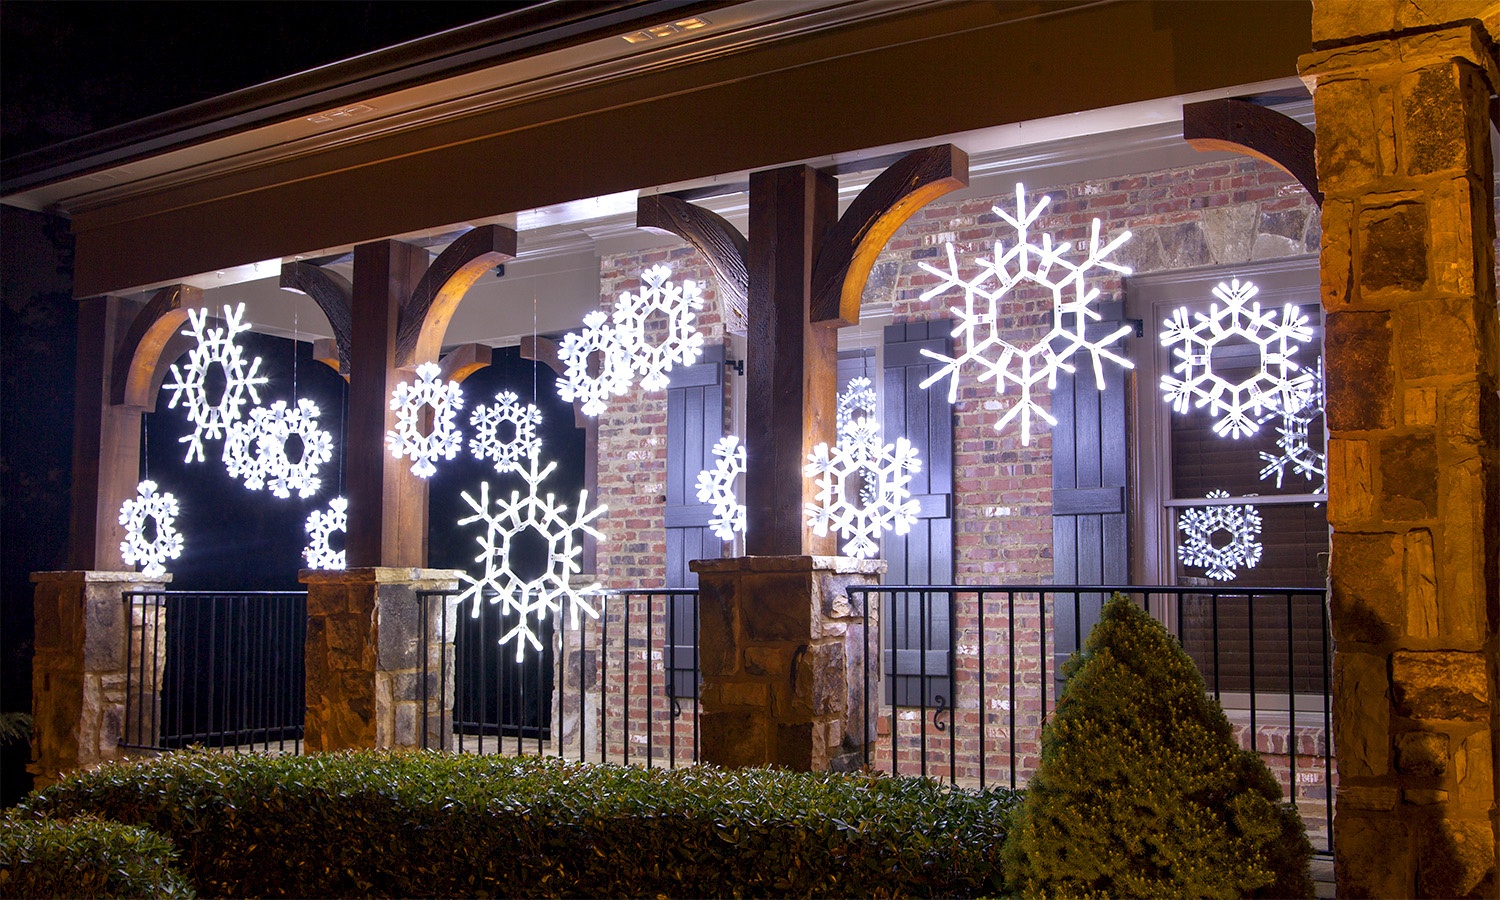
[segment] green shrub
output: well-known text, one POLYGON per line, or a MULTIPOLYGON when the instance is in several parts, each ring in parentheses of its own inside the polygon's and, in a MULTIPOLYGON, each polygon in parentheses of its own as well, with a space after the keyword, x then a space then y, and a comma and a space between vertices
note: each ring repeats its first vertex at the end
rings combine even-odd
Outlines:
POLYGON ((1223 710, 1208 694, 1196 667, 1169 632, 1118 593, 1107 604, 1084 649, 1067 664, 1068 684, 1042 736, 1042 756, 1004 849, 1006 875, 1012 888, 1026 895, 1141 897, 1313 896, 1308 870, 1312 850, 1294 806, 1282 802, 1278 782, 1256 754, 1239 748, 1223 710))
POLYGON ((194 897, 190 884, 175 866, 176 852, 166 839, 148 829, 89 819, 34 821, 11 815, 0 821, 0 897, 35 898, 194 897))
POLYGON ((30 798, 24 806, 31 815, 68 816, 86 812, 153 829, 171 838, 197 891, 213 896, 665 896, 958 895, 992 892, 1000 886, 995 856, 1016 797, 1008 791, 956 791, 919 779, 700 768, 657 770, 534 759, 373 752, 297 757, 231 756, 189 752, 71 775, 30 798))

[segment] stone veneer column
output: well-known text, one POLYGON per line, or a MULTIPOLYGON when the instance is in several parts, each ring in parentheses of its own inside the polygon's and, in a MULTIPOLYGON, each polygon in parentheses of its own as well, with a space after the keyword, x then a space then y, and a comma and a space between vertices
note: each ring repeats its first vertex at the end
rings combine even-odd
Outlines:
POLYGON ((699 655, 702 678, 701 752, 704 762, 733 767, 775 765, 803 771, 847 771, 863 765, 866 747, 874 741, 874 715, 866 721, 864 700, 867 683, 879 699, 878 612, 873 608, 868 623, 849 603, 844 590, 851 585, 876 584, 886 568, 884 561, 812 556, 766 556, 694 561, 689 565, 700 577, 699 655))
MULTIPOLYGON (((161 590, 170 577, 149 577, 131 571, 60 571, 31 573, 35 584, 32 761, 28 766, 38 789, 54 782, 60 773, 122 756, 119 745, 127 719, 127 639, 141 647, 140 627, 153 624, 150 637, 159 647, 166 634, 154 627, 154 623, 138 622, 130 628, 133 617, 127 618, 123 594, 135 590, 161 590)), ((159 678, 149 685, 136 685, 137 696, 131 699, 132 714, 150 704, 151 709, 157 709, 159 678)), ((155 734, 142 736, 154 743, 155 734)))
POLYGON ((299 579, 308 586, 308 621, 306 651, 306 715, 303 751, 324 752, 348 749, 422 746, 422 725, 426 721, 429 747, 438 748, 439 734, 452 738, 453 672, 455 661, 452 645, 458 614, 442 615, 443 602, 418 603, 417 591, 457 589, 459 581, 455 571, 417 568, 373 567, 338 571, 304 570, 299 579))
POLYGON ((1340 897, 1495 895, 1495 692, 1500 506, 1496 388, 1500 383, 1500 342, 1497 331, 1489 97, 1497 81, 1492 43, 1484 27, 1427 20, 1431 15, 1480 16, 1486 4, 1413 4, 1338 0, 1314 6, 1315 52, 1301 59, 1302 74, 1314 88, 1322 210, 1322 296, 1326 314, 1331 614, 1335 641, 1334 724, 1339 780, 1334 840, 1340 897))

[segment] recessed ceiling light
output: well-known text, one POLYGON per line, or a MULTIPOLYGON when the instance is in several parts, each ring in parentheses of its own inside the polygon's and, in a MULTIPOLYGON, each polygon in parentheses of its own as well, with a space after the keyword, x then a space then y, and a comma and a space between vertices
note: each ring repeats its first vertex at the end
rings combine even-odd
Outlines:
POLYGON ((653 37, 666 37, 681 31, 676 25, 670 24, 662 24, 664 25, 652 26, 646 29, 653 37))
POLYGON ((653 36, 645 31, 641 31, 633 34, 625 35, 623 39, 632 44, 642 43, 651 40, 653 36))
POLYGON ((711 23, 699 17, 693 17, 677 21, 673 24, 682 30, 687 31, 705 27, 711 23))

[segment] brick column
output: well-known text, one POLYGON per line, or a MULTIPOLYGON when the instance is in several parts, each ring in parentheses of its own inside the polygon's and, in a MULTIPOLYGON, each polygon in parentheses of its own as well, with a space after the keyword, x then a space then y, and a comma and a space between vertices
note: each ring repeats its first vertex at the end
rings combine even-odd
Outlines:
POLYGON ((1497 80, 1492 45, 1483 27, 1418 20, 1431 14, 1478 15, 1483 4, 1406 4, 1337 0, 1314 7, 1315 52, 1300 61, 1303 74, 1315 91, 1319 183, 1326 195, 1322 213, 1322 297, 1326 312, 1331 612, 1335 640, 1334 723, 1339 776, 1334 836, 1339 896, 1463 896, 1495 893, 1496 840, 1494 828, 1497 559, 1500 555, 1500 432, 1496 396, 1500 373, 1494 269, 1493 187, 1488 101, 1497 80))
POLYGON ((871 608, 869 622, 847 602, 846 587, 878 583, 886 568, 884 561, 812 556, 771 556, 692 561, 689 566, 700 576, 699 654, 702 680, 701 753, 705 762, 726 766, 778 765, 800 771, 848 771, 862 766, 866 747, 874 741, 874 716, 865 717, 865 690, 870 688, 870 714, 875 712, 879 697, 878 614, 871 608))
POLYGON ((452 738, 453 672, 455 661, 452 645, 458 614, 441 615, 444 601, 419 602, 417 591, 457 589, 457 573, 450 570, 373 567, 338 571, 304 570, 299 579, 308 586, 308 623, 306 647, 306 711, 304 750, 311 753, 360 748, 422 747, 425 720, 428 745, 437 749, 439 734, 452 738))

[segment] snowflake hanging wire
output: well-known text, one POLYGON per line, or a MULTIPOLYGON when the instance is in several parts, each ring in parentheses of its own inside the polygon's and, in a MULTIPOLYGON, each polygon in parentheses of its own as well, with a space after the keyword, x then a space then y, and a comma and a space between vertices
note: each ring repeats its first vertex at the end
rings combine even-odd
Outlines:
POLYGON ((458 520, 460 526, 483 520, 487 530, 476 539, 482 551, 474 560, 484 564, 483 574, 477 578, 461 571, 460 578, 467 586, 456 598, 458 605, 471 600, 473 615, 478 616, 480 600, 503 604, 503 613, 517 613, 519 622, 499 639, 501 644, 515 641, 517 662, 524 659, 528 644, 539 653, 543 647, 537 632, 544 617, 561 613, 564 603, 568 604, 572 629, 578 629, 580 609, 591 618, 599 618, 599 610, 583 597, 600 589, 597 583, 579 587, 572 584, 572 577, 579 574, 583 535, 603 536, 591 523, 608 509, 602 505, 588 509, 588 491, 581 491, 576 511, 569 520, 567 505, 557 503, 553 494, 539 495, 540 484, 557 468, 554 461, 538 472, 539 458, 532 456, 520 474, 527 484, 527 494, 512 490, 510 500, 496 499, 492 509, 488 482, 482 482, 478 501, 465 491, 462 496, 476 514, 458 520), (547 547, 547 560, 539 575, 527 578, 515 571, 512 549, 518 536, 529 529, 541 537, 547 547))
POLYGON ((1319 485, 1313 493, 1326 494, 1326 454, 1310 444, 1310 430, 1311 424, 1325 414, 1325 400, 1323 364, 1320 356, 1315 369, 1309 391, 1295 406, 1280 410, 1261 420, 1262 424, 1273 418, 1279 418, 1277 445, 1279 453, 1275 454, 1261 451, 1259 455, 1267 464, 1260 472, 1260 479, 1264 480, 1275 474, 1277 488, 1281 488, 1287 470, 1319 485))
POLYGON ((1233 279, 1230 284, 1219 283, 1212 291, 1226 305, 1212 304, 1209 313, 1193 313, 1190 319, 1188 308, 1178 308, 1166 322, 1160 336, 1162 346, 1174 347, 1174 375, 1162 375, 1161 385, 1165 398, 1178 413, 1186 413, 1190 406, 1208 407, 1211 415, 1219 417, 1212 426, 1216 434, 1237 438, 1255 433, 1263 414, 1297 407, 1311 392, 1312 374, 1301 370, 1294 358, 1300 344, 1310 342, 1313 335, 1307 318, 1294 304, 1285 304, 1278 317, 1276 309, 1262 310, 1258 301, 1253 301, 1259 290, 1252 282, 1233 279), (1215 370, 1214 350, 1249 343, 1258 350, 1258 369, 1248 377, 1233 381, 1224 376, 1224 362, 1215 370))
POLYGON ((613 321, 620 346, 634 374, 639 374, 642 388, 649 391, 664 389, 669 383, 668 373, 674 365, 691 366, 702 353, 704 338, 695 323, 695 312, 703 307, 701 287, 694 280, 686 280, 679 286, 670 281, 671 268, 658 264, 647 269, 641 274, 642 288, 639 294, 622 293, 614 305, 613 321), (646 323, 651 313, 662 313, 666 318, 666 338, 654 346, 647 342, 646 323))
POLYGON ((396 429, 387 433, 387 440, 394 458, 410 457, 413 461, 411 471, 420 478, 428 478, 437 471, 433 461, 439 458, 450 460, 462 449, 462 435, 454 424, 455 414, 463 405, 462 393, 457 381, 439 382, 440 366, 429 361, 418 366, 416 371, 418 379, 415 383, 401 382, 394 390, 389 406, 398 413, 396 429), (424 435, 422 429, 423 408, 431 408, 431 430, 424 435))
POLYGON ((1016 240, 1008 251, 997 239, 992 258, 976 258, 979 270, 968 279, 960 275, 954 244, 947 244, 947 270, 921 262, 920 267, 941 279, 938 285, 921 294, 924 301, 956 287, 963 291, 963 306, 950 308, 957 322, 952 332, 964 351, 954 358, 923 348, 922 353, 944 365, 920 384, 924 390, 942 378, 949 378, 948 401, 956 402, 961 373, 966 366, 978 370, 977 381, 994 380, 996 396, 1004 395, 1009 384, 1018 390, 1019 398, 994 425, 997 432, 1019 417, 1023 444, 1029 444, 1033 415, 1055 426, 1057 421, 1033 396, 1034 389, 1043 381, 1054 390, 1059 372, 1074 373, 1073 357, 1085 351, 1090 355, 1098 387, 1104 389, 1103 361, 1133 369, 1133 362, 1108 348, 1132 330, 1124 325, 1106 335, 1090 337, 1088 325, 1102 318, 1092 306, 1101 293, 1086 280, 1099 269, 1127 275, 1131 269, 1108 258, 1132 236, 1128 230, 1101 244, 1101 221, 1094 218, 1084 259, 1074 263, 1063 256, 1074 248, 1069 241, 1054 246, 1051 235, 1043 232, 1037 245, 1028 232, 1051 201, 1045 194, 1028 211, 1023 184, 1016 184, 1016 215, 996 205, 992 210, 1015 230, 1016 240), (1023 348, 1002 338, 1001 301, 1019 285, 1030 283, 1048 289, 1052 296, 1053 328, 1031 347, 1023 348))
MULTIPOLYGON (((1177 551, 1179 560, 1186 566, 1205 568, 1209 578, 1225 581, 1232 580, 1240 568, 1254 568, 1261 559, 1263 545, 1257 540, 1262 528, 1262 519, 1255 506, 1219 504, 1185 510, 1178 520, 1178 527, 1185 539, 1177 551), (1228 539, 1222 546, 1215 546, 1214 536, 1222 530, 1228 539)), ((1207 493, 1207 500, 1224 499, 1230 495, 1221 489, 1207 493)))
POLYGON ((598 416, 608 408, 609 398, 627 393, 632 385, 631 365, 616 331, 603 311, 597 309, 585 315, 583 331, 565 335, 559 346, 559 359, 564 365, 564 375, 557 383, 559 395, 565 402, 579 402, 584 415, 598 416), (596 353, 601 354, 598 374, 590 374, 590 359, 596 353))
POLYGON ((306 531, 310 537, 310 543, 304 550, 304 557, 310 569, 341 570, 346 567, 345 549, 333 550, 331 544, 332 533, 347 534, 347 498, 335 497, 330 502, 328 511, 315 510, 310 513, 305 526, 306 531))
POLYGON ((310 400, 302 397, 295 408, 289 408, 286 401, 277 401, 270 406, 252 409, 247 420, 231 424, 225 444, 223 458, 230 477, 243 478, 248 489, 259 490, 267 485, 278 498, 288 498, 294 490, 304 499, 320 490, 321 480, 317 473, 320 467, 332 458, 332 437, 318 426, 319 408, 310 400), (294 437, 300 441, 301 451, 296 460, 292 459, 286 444, 294 437))
POLYGON ((495 395, 495 405, 478 405, 470 417, 470 424, 476 428, 476 434, 470 441, 470 450, 478 460, 492 459, 497 473, 520 472, 522 460, 531 458, 540 452, 541 444, 537 429, 542 420, 541 411, 533 404, 521 404, 517 395, 510 391, 501 391, 495 395), (512 436, 507 439, 501 436, 502 427, 507 424, 513 428, 512 436))
POLYGON ((204 461, 203 439, 222 439, 226 428, 239 419, 247 391, 255 404, 260 404, 257 386, 267 384, 267 378, 256 374, 261 361, 259 357, 253 358, 247 370, 242 348, 234 341, 237 335, 251 328, 242 322, 244 303, 234 307, 224 306, 224 326, 208 327, 209 315, 207 309, 189 309, 189 326, 180 333, 195 338, 197 343, 189 352, 186 364, 180 369, 174 362, 169 369, 174 380, 162 386, 173 392, 168 407, 175 408, 182 401, 195 431, 178 440, 189 445, 185 462, 204 461), (224 389, 216 403, 210 403, 207 393, 207 376, 215 364, 221 367, 225 377, 224 389))
POLYGON ((735 435, 722 437, 715 445, 712 452, 717 458, 713 467, 699 472, 696 483, 698 501, 713 506, 713 514, 709 524, 715 535, 725 542, 733 540, 736 532, 744 533, 746 509, 737 499, 734 488, 736 480, 746 471, 746 450, 735 435))
POLYGON ((178 500, 170 493, 157 493, 157 484, 149 479, 138 484, 136 497, 125 500, 119 514, 119 523, 126 527, 126 538, 120 545, 124 563, 128 565, 143 565, 142 574, 151 577, 160 577, 166 573, 165 560, 180 558, 184 545, 184 537, 175 528, 175 519, 179 512, 178 500), (152 521, 155 534, 149 541, 145 535, 148 518, 152 521))
POLYGON ((917 451, 903 436, 893 444, 883 444, 878 440, 836 444, 831 450, 825 442, 814 447, 804 471, 806 477, 814 477, 818 491, 815 500, 806 504, 805 513, 816 534, 823 537, 831 528, 844 538, 843 553, 856 558, 871 558, 879 552, 877 540, 883 532, 894 530, 899 536, 907 533, 920 507, 907 488, 912 473, 920 471, 921 463, 917 451))

